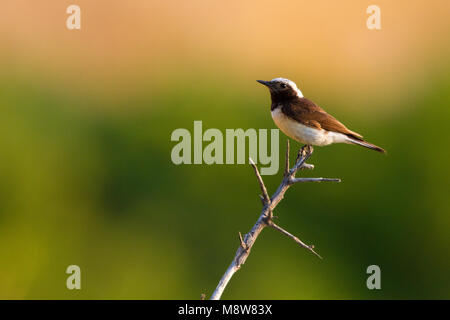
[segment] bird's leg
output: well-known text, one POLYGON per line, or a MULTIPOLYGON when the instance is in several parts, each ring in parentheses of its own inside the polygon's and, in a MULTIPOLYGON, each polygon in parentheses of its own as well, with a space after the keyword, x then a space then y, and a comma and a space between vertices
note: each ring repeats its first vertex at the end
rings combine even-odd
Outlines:
POLYGON ((302 155, 304 148, 305 150, 306 145, 304 145, 304 146, 300 148, 297 154, 296 162, 297 164, 300 159, 302 155))
POLYGON ((309 144, 304 144, 306 145, 302 146, 298 152, 296 162, 302 157, 304 152, 305 152, 305 156, 311 154, 313 151, 313 146, 309 144))
POLYGON ((301 159, 302 158, 307 159, 312 154, 313 150, 314 150, 312 145, 308 144, 307 144, 303 146, 298 152, 296 160, 296 169, 310 169, 310 170, 314 169, 314 166, 310 164, 308 164, 304 162, 302 164, 298 164, 301 159))

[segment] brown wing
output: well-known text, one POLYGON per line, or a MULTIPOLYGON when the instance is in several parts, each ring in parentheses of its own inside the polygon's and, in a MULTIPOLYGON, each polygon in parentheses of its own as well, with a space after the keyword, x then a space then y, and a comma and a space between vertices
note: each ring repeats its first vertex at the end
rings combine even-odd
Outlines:
POLYGON ((356 139, 361 140, 362 136, 359 134, 350 130, 344 125, 332 116, 327 113, 320 107, 313 102, 305 98, 300 98, 295 101, 283 107, 283 113, 303 124, 312 127, 340 133, 344 134, 356 139))

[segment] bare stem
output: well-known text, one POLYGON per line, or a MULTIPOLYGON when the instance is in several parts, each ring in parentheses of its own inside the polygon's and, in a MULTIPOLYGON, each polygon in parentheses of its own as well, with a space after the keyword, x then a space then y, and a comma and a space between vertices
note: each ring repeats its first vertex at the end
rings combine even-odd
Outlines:
POLYGON ((286 178, 289 174, 290 168, 290 146, 289 139, 287 139, 286 149, 285 162, 285 172, 284 174, 286 178))
POLYGON ((293 235, 284 229, 274 223, 272 222, 274 221, 270 221, 269 226, 280 232, 285 235, 289 237, 299 244, 299 245, 308 250, 309 250, 321 259, 323 258, 319 255, 319 254, 314 251, 314 245, 307 245, 297 237, 293 235))
POLYGON ((253 161, 251 157, 249 157, 249 161, 255 172, 255 174, 258 180, 263 196, 264 201, 268 204, 270 203, 270 198, 262 178, 256 165, 254 161, 253 161))
POLYGON ((307 182, 341 182, 341 180, 340 179, 332 178, 293 178, 290 182, 291 184, 307 182))
POLYGON ((263 207, 260 216, 250 231, 243 236, 239 232, 239 246, 231 263, 217 286, 210 299, 213 300, 219 300, 232 277, 240 267, 244 264, 250 253, 252 247, 260 233, 265 227, 269 226, 294 240, 301 246, 305 248, 320 258, 321 258, 314 250, 314 246, 306 244, 298 238, 277 225, 273 221, 273 211, 280 201, 284 198, 284 194, 291 185, 304 182, 340 182, 340 179, 320 178, 295 178, 296 172, 302 169, 314 169, 313 165, 304 163, 311 155, 313 151, 312 146, 307 145, 301 148, 298 153, 296 161, 293 167, 289 169, 289 141, 287 141, 286 154, 286 165, 283 179, 279 186, 271 198, 269 196, 263 180, 254 161, 250 158, 250 163, 253 168, 262 192, 262 201, 263 207))

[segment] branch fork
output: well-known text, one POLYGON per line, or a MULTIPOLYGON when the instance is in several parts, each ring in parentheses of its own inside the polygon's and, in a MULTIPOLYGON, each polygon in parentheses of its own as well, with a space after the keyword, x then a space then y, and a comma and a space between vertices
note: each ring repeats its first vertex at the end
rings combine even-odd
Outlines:
POLYGON ((289 187, 297 183, 312 182, 340 182, 340 179, 322 178, 296 178, 296 173, 300 170, 307 169, 312 170, 315 166, 305 163, 313 153, 313 147, 309 145, 303 146, 299 151, 294 166, 290 169, 289 159, 290 151, 289 140, 287 140, 285 166, 283 180, 271 198, 257 167, 253 160, 249 158, 250 164, 254 170, 257 179, 262 193, 260 196, 263 207, 261 214, 249 233, 245 234, 244 238, 239 231, 239 237, 240 245, 230 265, 221 279, 211 297, 211 300, 219 300, 228 283, 233 275, 244 264, 250 253, 252 246, 263 229, 268 226, 287 236, 303 247, 322 259, 320 255, 314 251, 314 245, 308 245, 292 234, 281 227, 274 223, 273 211, 283 198, 285 193, 289 187))

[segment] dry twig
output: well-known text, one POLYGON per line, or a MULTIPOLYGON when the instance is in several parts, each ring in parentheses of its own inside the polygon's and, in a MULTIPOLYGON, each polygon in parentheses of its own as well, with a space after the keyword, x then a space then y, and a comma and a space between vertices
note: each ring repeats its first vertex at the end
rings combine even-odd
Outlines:
POLYGON ((305 244, 301 240, 273 222, 273 211, 280 201, 284 198, 284 194, 290 186, 297 183, 331 181, 340 182, 340 179, 318 178, 295 178, 296 172, 302 169, 312 169, 315 167, 305 162, 311 155, 313 151, 313 147, 307 145, 301 148, 297 156, 296 162, 291 169, 289 165, 289 140, 287 140, 286 157, 285 167, 283 180, 276 191, 270 199, 262 178, 254 161, 250 157, 250 163, 253 168, 262 192, 261 198, 263 206, 262 211, 258 219, 250 231, 242 237, 239 231, 239 238, 240 244, 238 249, 232 262, 219 282, 210 299, 213 300, 219 300, 228 283, 236 271, 244 264, 250 253, 252 246, 261 232, 265 227, 269 226, 294 240, 301 246, 307 249, 320 258, 321 258, 314 250, 314 246, 305 244))

